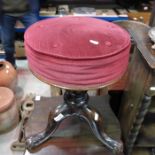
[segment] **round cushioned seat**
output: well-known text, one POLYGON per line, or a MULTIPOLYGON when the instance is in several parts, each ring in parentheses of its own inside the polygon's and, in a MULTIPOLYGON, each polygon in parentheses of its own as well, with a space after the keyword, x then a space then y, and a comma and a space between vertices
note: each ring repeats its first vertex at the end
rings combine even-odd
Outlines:
POLYGON ((93 18, 85 17, 74 17, 70 16, 66 17, 42 20, 34 24, 26 31, 24 36, 26 53, 28 60, 29 66, 32 72, 40 79, 48 83, 49 84, 58 86, 62 88, 77 90, 77 89, 84 90, 102 87, 112 83, 119 79, 123 74, 127 68, 130 48, 130 36, 125 30, 118 26, 112 23, 105 21, 93 18))

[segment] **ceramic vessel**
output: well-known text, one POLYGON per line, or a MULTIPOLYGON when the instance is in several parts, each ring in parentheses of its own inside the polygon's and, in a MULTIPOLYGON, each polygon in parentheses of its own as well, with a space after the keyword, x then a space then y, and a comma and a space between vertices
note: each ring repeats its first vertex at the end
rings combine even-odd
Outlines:
POLYGON ((12 64, 6 61, 0 61, 0 87, 2 86, 10 88, 14 90, 16 84, 17 78, 17 73, 15 69, 12 65, 12 64))
POLYGON ((155 49, 155 27, 154 27, 150 28, 150 30, 148 32, 148 34, 153 43, 152 48, 153 49, 155 49))
POLYGON ((12 90, 6 87, 0 87, 0 133, 2 133, 6 132, 10 130, 18 124, 19 120, 19 113, 18 108, 16 103, 14 94, 12 90))

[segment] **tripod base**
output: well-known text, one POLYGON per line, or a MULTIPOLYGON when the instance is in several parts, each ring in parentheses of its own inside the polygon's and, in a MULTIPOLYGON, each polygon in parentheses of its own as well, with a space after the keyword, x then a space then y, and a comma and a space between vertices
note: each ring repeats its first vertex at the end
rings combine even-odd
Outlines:
MULTIPOLYGON (((117 119, 115 118, 113 113, 112 113, 108 104, 107 98, 103 97, 95 97, 91 98, 89 103, 86 102, 88 102, 88 98, 87 94, 82 94, 83 97, 82 100, 78 100, 79 103, 73 102, 72 101, 73 98, 67 97, 67 102, 66 104, 66 99, 64 95, 64 104, 60 104, 59 106, 55 105, 56 108, 55 112, 51 112, 49 116, 47 117, 48 112, 45 112, 47 107, 48 110, 51 111, 49 108, 50 108, 52 104, 55 104, 53 97, 50 101, 50 103, 46 102, 48 105, 46 103, 46 108, 45 107, 45 103, 41 103, 41 107, 39 108, 36 107, 32 118, 29 122, 26 128, 27 144, 27 149, 31 151, 37 149, 45 144, 45 141, 47 145, 49 141, 54 142, 55 137, 59 131, 64 130, 60 128, 61 129, 57 128, 64 122, 71 116, 76 116, 72 118, 77 118, 81 123, 81 120, 89 125, 94 134, 100 141, 100 145, 104 144, 104 145, 114 153, 122 151, 122 144, 113 139, 120 141, 120 134, 119 125, 117 119), (46 119, 44 120, 48 120, 47 126, 43 125, 37 121, 42 121, 42 115, 46 115, 46 119), (111 130, 117 133, 115 136, 108 136, 109 134, 105 129, 111 130), (37 130, 39 128, 40 128, 34 135, 33 129, 37 130), (38 134, 38 132, 42 131, 41 126, 44 130, 44 131, 38 134), (98 110, 94 110, 94 106, 98 108, 98 110), (38 119, 40 118, 41 120, 37 120, 36 121, 37 117, 36 115, 38 115, 38 119), (109 138, 111 137, 115 137, 114 138, 115 139, 109 138), (109 123, 110 127, 107 127, 109 123), (32 130, 32 126, 34 126, 34 127, 32 130), (55 131, 58 131, 56 134, 55 131), (38 109, 38 112, 36 112, 37 110, 38 109), (105 116, 101 115, 104 114, 105 116), (43 112, 44 109, 44 114, 43 112), (40 117, 39 115, 40 112, 40 117), (31 129, 31 134, 30 132, 31 129)), ((87 129, 83 129, 86 131, 81 131, 78 135, 79 137, 82 133, 83 132, 88 131, 88 127, 87 129)), ((71 126, 73 125, 69 126, 68 125, 68 129, 74 126, 71 126)), ((57 97, 57 99, 60 99, 60 97, 57 97)), ((89 136, 87 135, 89 134, 85 135, 83 136, 89 136)), ((38 104, 35 105, 38 106, 38 104)), ((87 139, 87 137, 84 138, 87 139)), ((76 130, 75 128, 74 131, 76 130)), ((81 143, 83 142, 82 140, 81 143)))

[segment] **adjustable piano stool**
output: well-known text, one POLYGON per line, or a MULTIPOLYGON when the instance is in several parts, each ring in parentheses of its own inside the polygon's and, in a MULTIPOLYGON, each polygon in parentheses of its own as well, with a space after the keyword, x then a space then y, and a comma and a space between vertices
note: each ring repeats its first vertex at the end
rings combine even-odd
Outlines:
POLYGON ((32 72, 36 77, 50 85, 65 89, 64 95, 59 97, 50 97, 52 98, 41 97, 41 101, 36 101, 35 108, 30 119, 27 124, 25 131, 26 137, 26 150, 25 155, 95 155, 101 155, 122 154, 123 148, 123 144, 121 141, 121 133, 118 121, 109 107, 108 96, 101 96, 89 97, 87 91, 93 89, 97 89, 105 87, 119 80, 126 70, 128 65, 130 46, 130 36, 124 29, 112 23, 92 18, 84 17, 70 17, 65 17, 43 20, 32 25, 25 33, 25 46, 29 67, 32 72), (92 132, 88 129, 90 128, 92 132))

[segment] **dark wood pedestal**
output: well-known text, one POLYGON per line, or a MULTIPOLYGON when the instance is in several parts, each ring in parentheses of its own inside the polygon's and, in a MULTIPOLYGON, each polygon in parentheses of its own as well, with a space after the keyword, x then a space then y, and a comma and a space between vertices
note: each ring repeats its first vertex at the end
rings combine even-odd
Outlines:
MULTIPOLYGON (((32 152, 28 152, 26 149, 25 155, 80 155, 112 155, 113 153, 105 148, 102 143, 98 140, 96 138, 91 132, 88 125, 80 119, 76 117, 70 117, 66 119, 65 119, 61 125, 60 125, 55 134, 54 137, 44 144, 32 152)), ((53 111, 54 113, 55 108, 62 103, 63 103, 63 97, 61 96, 59 97, 55 97, 49 98, 41 97, 41 101, 35 101, 35 108, 26 126, 26 137, 28 137, 34 134, 36 134, 45 129, 48 121, 48 116, 51 111, 53 111)), ((88 104, 92 107, 93 107, 102 115, 104 119, 104 123, 103 125, 106 133, 111 137, 118 141, 120 141, 121 133, 120 129, 119 122, 109 106, 109 97, 107 96, 98 96, 94 97, 90 97, 89 102, 88 104)), ((123 153, 118 154, 123 155, 123 153)))

